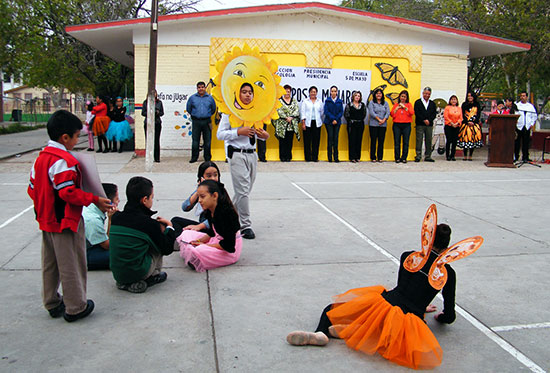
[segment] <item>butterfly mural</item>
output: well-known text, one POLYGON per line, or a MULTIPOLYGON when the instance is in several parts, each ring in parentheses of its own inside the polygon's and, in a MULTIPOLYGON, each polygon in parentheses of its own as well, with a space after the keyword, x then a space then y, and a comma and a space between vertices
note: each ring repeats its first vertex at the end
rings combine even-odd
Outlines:
POLYGON ((389 83, 391 85, 401 85, 406 88, 408 88, 408 84, 404 76, 397 66, 392 65, 388 63, 376 63, 375 66, 379 69, 381 73, 382 79, 389 83))
POLYGON ((385 95, 393 104, 395 104, 399 101, 398 100, 400 94, 396 92, 392 92, 385 95))
MULTIPOLYGON (((428 280, 430 284, 434 289, 439 290, 444 287, 448 276, 445 265, 470 255, 476 251, 483 244, 483 238, 480 236, 475 236, 460 241, 450 246, 439 254, 437 258, 432 264, 428 273, 428 280)), ((417 272, 421 270, 428 261, 435 237, 435 233, 437 226, 437 210, 434 203, 428 209, 422 222, 421 235, 421 250, 411 253, 405 260, 403 265, 406 270, 410 272, 417 272)))
POLYGON ((383 84, 381 85, 380 85, 371 90, 368 97, 367 98, 367 102, 370 101, 371 98, 373 94, 376 90, 381 89, 383 92, 387 86, 387 84, 383 84))

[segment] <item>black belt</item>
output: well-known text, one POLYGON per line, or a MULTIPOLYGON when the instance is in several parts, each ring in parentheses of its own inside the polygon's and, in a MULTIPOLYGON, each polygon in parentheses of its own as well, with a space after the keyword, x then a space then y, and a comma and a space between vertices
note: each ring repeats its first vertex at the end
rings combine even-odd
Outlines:
POLYGON ((227 154, 229 159, 232 159, 233 153, 237 152, 242 153, 254 153, 255 151, 255 149, 244 149, 236 148, 230 145, 228 147, 228 154, 227 154))

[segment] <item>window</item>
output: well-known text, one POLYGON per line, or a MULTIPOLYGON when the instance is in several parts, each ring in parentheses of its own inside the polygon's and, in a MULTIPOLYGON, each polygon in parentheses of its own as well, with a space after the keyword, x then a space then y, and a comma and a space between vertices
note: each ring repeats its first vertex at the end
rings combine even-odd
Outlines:
POLYGON ((24 96, 25 100, 28 101, 32 100, 32 93, 25 93, 24 96))
POLYGON ((49 112, 50 110, 50 97, 49 93, 43 93, 43 111, 45 112, 49 112))

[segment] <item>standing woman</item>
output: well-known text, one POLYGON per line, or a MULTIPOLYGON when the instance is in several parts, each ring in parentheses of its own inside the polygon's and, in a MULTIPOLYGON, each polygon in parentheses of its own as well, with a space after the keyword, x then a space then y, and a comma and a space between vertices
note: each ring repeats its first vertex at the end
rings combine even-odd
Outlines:
POLYGON ((108 113, 108 109, 103 96, 98 95, 96 98, 96 106, 93 107, 92 112, 95 116, 93 123, 93 133, 97 136, 98 142, 98 153, 102 152, 104 153, 108 152, 108 144, 107 139, 105 135, 109 127, 110 119, 107 115, 108 113), (103 150, 103 144, 106 147, 103 150))
POLYGON ((292 159, 292 148, 294 136, 295 134, 298 141, 300 140, 299 126, 300 112, 298 104, 295 98, 291 97, 292 89, 290 85, 284 85, 285 93, 279 100, 283 105, 277 110, 280 119, 273 120, 272 123, 275 128, 275 136, 279 141, 279 157, 282 162, 290 162, 292 159))
POLYGON ((338 89, 335 85, 330 88, 330 97, 328 97, 324 104, 324 122, 327 133, 327 153, 328 161, 332 162, 334 156, 335 163, 339 163, 338 147, 339 135, 341 120, 343 113, 343 103, 341 99, 337 97, 338 95, 338 89))
POLYGON ((446 138, 446 157, 447 161, 455 161, 455 154, 459 131, 460 126, 463 120, 462 109, 458 105, 458 99, 456 95, 452 95, 449 100, 449 104, 445 108, 444 113, 444 117, 445 123, 444 130, 446 138))
POLYGON ((349 156, 350 162, 355 163, 359 162, 361 157, 362 140, 364 129, 364 120, 366 116, 366 107, 362 100, 362 95, 360 91, 355 91, 352 95, 352 101, 346 105, 344 113, 348 128, 349 140, 349 156))
POLYGON ((391 111, 391 115, 393 119, 394 147, 394 155, 396 163, 407 163, 408 152, 409 148, 409 141, 411 130, 411 126, 412 118, 414 114, 414 110, 412 105, 409 101, 409 95, 407 90, 404 90, 399 93, 398 103, 394 104, 391 111), (401 148, 401 137, 403 140, 402 151, 401 148))
POLYGON ((373 99, 369 104, 368 108, 369 116, 369 131, 371 139, 370 154, 371 162, 382 162, 383 157, 385 134, 386 133, 387 121, 390 115, 390 109, 388 104, 384 98, 383 90, 379 88, 373 92, 373 99))
POLYGON ((306 162, 318 162, 318 157, 320 137, 320 129, 322 125, 323 105, 321 101, 317 97, 317 87, 313 86, 309 88, 309 97, 302 102, 301 109, 302 126, 304 139, 304 154, 306 162))
POLYGON ((457 146, 464 149, 464 161, 472 161, 473 152, 475 148, 479 148, 483 146, 481 139, 482 135, 480 123, 481 109, 480 105, 474 92, 468 92, 467 95, 466 100, 462 105, 462 111, 463 119, 462 124, 459 130, 457 146))

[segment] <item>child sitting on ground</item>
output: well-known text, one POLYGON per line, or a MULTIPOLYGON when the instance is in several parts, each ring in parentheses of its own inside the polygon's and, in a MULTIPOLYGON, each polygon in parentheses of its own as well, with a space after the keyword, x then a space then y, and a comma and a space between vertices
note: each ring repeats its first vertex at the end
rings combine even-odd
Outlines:
POLYGON ((84 227, 82 219, 82 207, 94 203, 99 209, 108 210, 111 202, 107 199, 85 192, 81 188, 82 177, 79 167, 79 162, 69 152, 77 144, 82 124, 76 116, 65 110, 59 110, 52 115, 47 124, 47 130, 50 140, 45 148, 41 151, 32 168, 28 193, 34 203, 34 208, 39 227, 42 232, 42 276, 43 286, 42 293, 44 307, 48 310, 51 317, 56 318, 63 316, 66 321, 71 322, 88 316, 94 310, 94 301, 86 299, 86 284, 87 280, 86 261, 86 249, 84 227), (61 282, 63 290, 63 297, 57 292, 61 282))
POLYGON ((233 264, 239 260, 242 247, 242 239, 239 233, 240 225, 237 213, 222 183, 211 180, 205 180, 199 184, 197 189, 198 199, 213 230, 214 236, 192 230, 184 230, 177 239, 180 249, 180 255, 191 268, 199 272, 233 264))
POLYGON ((154 198, 153 183, 144 177, 137 176, 130 179, 126 188, 127 202, 123 211, 115 213, 112 218, 110 234, 110 267, 117 284, 118 289, 136 293, 143 293, 150 287, 156 284, 164 282, 167 278, 166 272, 161 272, 163 259, 163 255, 170 255, 173 251, 175 236, 171 222, 158 216, 155 220, 150 217, 157 213, 151 210, 154 198))
MULTIPOLYGON (((175 217, 171 219, 173 225, 176 232, 176 237, 180 235, 183 229, 199 231, 213 235, 210 225, 201 206, 198 202, 198 196, 196 188, 195 190, 189 197, 189 198, 182 203, 181 207, 184 212, 191 211, 195 206, 195 216, 198 216, 199 222, 188 219, 179 217, 175 217)), ((198 180, 197 181, 198 184, 205 180, 213 180, 219 182, 220 180, 220 172, 218 167, 213 161, 205 161, 199 165, 197 176, 198 180)))
POLYGON ((89 270, 100 270, 109 269, 109 232, 111 224, 112 215, 117 211, 119 200, 118 188, 115 184, 103 183, 102 185, 106 195, 112 202, 111 208, 107 210, 98 208, 95 204, 83 208, 82 214, 85 225, 87 266, 89 270), (107 227, 105 227, 105 221, 108 217, 107 227))

